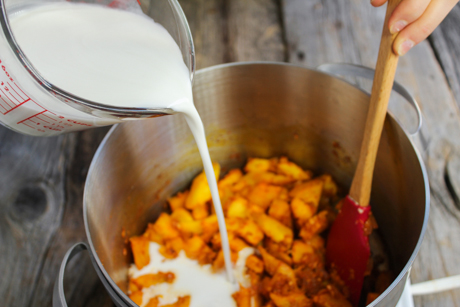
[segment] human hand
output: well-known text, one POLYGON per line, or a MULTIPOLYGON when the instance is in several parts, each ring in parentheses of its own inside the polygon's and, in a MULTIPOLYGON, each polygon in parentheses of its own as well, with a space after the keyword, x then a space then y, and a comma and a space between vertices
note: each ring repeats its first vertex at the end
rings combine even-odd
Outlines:
MULTIPOLYGON (((393 44, 393 49, 396 54, 402 56, 414 46, 422 41, 429 36, 453 8, 459 0, 402 0, 402 2, 396 7, 389 20, 390 33, 394 33, 401 32, 397 36, 393 44)), ((376 7, 381 6, 389 0, 371 0, 371 4, 376 7)))

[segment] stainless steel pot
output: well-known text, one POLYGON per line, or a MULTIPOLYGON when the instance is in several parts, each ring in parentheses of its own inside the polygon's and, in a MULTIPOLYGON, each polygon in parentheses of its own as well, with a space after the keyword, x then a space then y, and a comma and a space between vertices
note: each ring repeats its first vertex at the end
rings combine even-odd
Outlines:
MULTIPOLYGON (((326 73, 285 64, 267 63, 248 63, 217 66, 199 71, 194 82, 195 103, 205 125, 211 157, 226 169, 242 166, 247 157, 269 157, 285 155, 305 168, 312 169, 319 173, 328 172, 342 185, 349 186, 357 161, 368 105, 369 95, 348 83, 326 73)), ((131 122, 113 127, 100 146, 92 162, 86 182, 84 200, 84 217, 91 254, 97 271, 117 306, 137 306, 126 296, 128 265, 133 261, 127 250, 127 238, 142 233, 149 221, 153 221, 164 208, 167 197, 187 187, 195 175, 201 171, 202 165, 194 140, 182 116, 169 116, 151 120, 131 122)), ((422 160, 408 137, 392 116, 387 116, 377 158, 371 203, 397 277, 388 289, 369 306, 395 306, 402 292, 413 261, 418 251, 426 227, 429 207, 429 194, 427 178, 422 160)), ((62 284, 57 282, 55 294, 55 306, 64 306, 62 284)), ((66 256, 62 268, 73 254, 86 246, 80 244, 66 256)))

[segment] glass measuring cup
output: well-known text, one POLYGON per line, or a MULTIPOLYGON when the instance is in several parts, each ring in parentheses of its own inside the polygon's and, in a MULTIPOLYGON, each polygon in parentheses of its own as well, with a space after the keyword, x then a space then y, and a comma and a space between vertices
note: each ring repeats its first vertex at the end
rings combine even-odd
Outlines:
MULTIPOLYGON (((173 110, 168 108, 156 109, 112 106, 83 98, 56 86, 44 78, 27 57, 16 40, 9 21, 11 15, 34 6, 58 2, 65 2, 65 0, 0 0, 0 24, 1 28, 0 43, 0 124, 21 133, 38 136, 48 136, 100 126, 115 124, 124 120, 148 118, 172 114, 173 110)), ((143 7, 146 13, 165 28, 173 38, 179 47, 192 81, 195 68, 195 55, 193 41, 186 18, 177 0, 152 0, 147 8, 143 7)), ((93 3, 117 9, 143 14, 140 3, 135 0, 73 0, 67 2, 78 2, 93 3)))

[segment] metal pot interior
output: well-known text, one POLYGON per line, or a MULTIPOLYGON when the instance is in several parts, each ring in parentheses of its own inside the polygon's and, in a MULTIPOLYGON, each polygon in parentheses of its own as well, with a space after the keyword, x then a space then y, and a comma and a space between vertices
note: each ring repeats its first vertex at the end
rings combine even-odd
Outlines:
MULTIPOLYGON (((211 157, 223 166, 223 171, 244 165, 247 157, 269 157, 285 155, 303 167, 319 173, 329 172, 343 187, 349 187, 358 157, 368 105, 369 96, 357 88, 332 76, 317 71, 285 64, 265 63, 248 63, 213 67, 197 72, 194 84, 195 104, 205 125, 211 157)), ((127 288, 127 271, 132 259, 128 251, 128 237, 142 233, 148 222, 152 222, 165 207, 167 197, 188 187, 193 177, 202 170, 202 164, 193 138, 182 116, 177 115, 126 123, 114 127, 101 145, 92 163, 86 182, 84 202, 84 215, 88 239, 104 274, 124 292, 127 288)), ((392 292, 389 297, 399 298, 407 272, 418 249, 427 219, 428 197, 426 177, 422 163, 408 137, 392 117, 387 116, 377 158, 371 204, 389 253, 394 272, 399 275, 387 292, 392 292)), ((371 305, 376 306, 391 306, 381 298, 371 305)))

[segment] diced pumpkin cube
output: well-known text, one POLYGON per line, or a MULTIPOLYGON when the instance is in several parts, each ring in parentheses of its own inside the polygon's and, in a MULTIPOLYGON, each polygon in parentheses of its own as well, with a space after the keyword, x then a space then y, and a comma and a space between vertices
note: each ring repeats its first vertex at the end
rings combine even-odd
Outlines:
POLYGON ((231 233, 229 233, 228 236, 229 241, 230 249, 235 252, 239 252, 241 250, 245 248, 250 247, 245 241, 237 237, 231 233))
POLYGON ((289 247, 292 245, 293 237, 293 233, 292 229, 287 227, 275 219, 263 213, 256 212, 252 211, 251 215, 256 224, 261 228, 265 235, 272 239, 274 242, 282 244, 287 247, 289 247))
POLYGON ((154 224, 154 227, 155 231, 165 239, 170 239, 175 238, 180 236, 178 229, 174 226, 174 222, 170 215, 166 213, 161 213, 160 215, 154 224))
POLYGON ((287 227, 292 229, 293 224, 292 220, 291 209, 289 205, 286 201, 278 199, 275 199, 270 206, 268 213, 269 215, 270 216, 277 220, 287 227))
POLYGON ((262 231, 256 223, 250 219, 242 219, 241 222, 241 227, 240 227, 236 230, 236 234, 242 238, 247 242, 253 246, 257 245, 264 237, 264 233, 262 231))
POLYGON ((207 243, 208 243, 215 234, 218 233, 219 229, 218 220, 216 215, 212 215, 200 221, 201 223, 202 230, 202 234, 201 236, 203 240, 207 243))
POLYGON ((332 176, 328 174, 325 174, 317 178, 320 179, 324 182, 323 191, 323 195, 327 196, 328 197, 332 197, 336 196, 338 191, 338 187, 334 180, 333 180, 332 176))
POLYGON ((146 274, 138 277, 132 280, 132 282, 139 286, 137 287, 143 288, 150 287, 150 286, 162 283, 173 283, 175 278, 175 277, 174 273, 170 272, 159 272, 156 274, 146 274))
POLYGON ((141 306, 143 302, 143 293, 140 289, 139 291, 134 292, 130 294, 129 293, 129 297, 136 305, 141 306))
POLYGON ((295 275, 294 271, 290 266, 285 264, 281 264, 277 269, 271 280, 272 286, 272 294, 274 293, 285 296, 291 293, 299 292, 297 285, 296 275, 295 275))
POLYGON ((318 207, 322 192, 324 181, 320 179, 316 178, 317 179, 310 180, 304 183, 300 184, 296 186, 290 191, 289 195, 293 198, 298 197, 306 203, 312 204, 313 206, 318 207))
POLYGON ((188 258, 196 260, 202 265, 205 264, 211 264, 217 255, 203 240, 200 236, 193 236, 185 241, 184 248, 186 254, 188 258))
POLYGON ((283 264, 284 263, 280 260, 271 255, 261 246, 259 246, 258 249, 262 257, 264 263, 264 267, 266 272, 271 275, 275 274, 279 266, 283 264))
POLYGON ((314 216, 305 223, 302 227, 300 231, 299 236, 306 241, 310 240, 312 238, 316 235, 327 229, 329 223, 328 220, 328 216, 327 218, 328 213, 325 209, 314 216))
POLYGON ((157 307, 159 304, 159 299, 158 297, 154 297, 152 298, 151 298, 149 302, 144 306, 146 307, 157 307))
POLYGON ((164 240, 163 236, 158 233, 155 229, 155 225, 153 223, 149 223, 146 230, 143 235, 145 237, 150 241, 155 242, 161 245, 162 243, 163 245, 164 240))
POLYGON ((246 260, 246 267, 248 267, 248 268, 256 273, 261 274, 264 272, 264 263, 262 259, 255 255, 250 255, 246 260))
MULTIPOLYGON (((185 202, 185 207, 191 210, 196 207, 205 205, 209 201, 211 200, 211 194, 205 172, 203 170, 199 175, 195 177, 190 188, 190 192, 185 202)), ((217 163, 213 163, 213 166, 216 179, 218 179, 220 174, 220 165, 217 163)))
POLYGON ((252 203, 260 206, 266 210, 270 204, 274 199, 278 197, 282 189, 281 187, 264 183, 263 182, 256 185, 248 196, 248 201, 252 203))
POLYGON ((243 174, 240 169, 232 169, 220 180, 218 184, 219 188, 223 188, 231 186, 238 182, 243 175, 243 174))
POLYGON ((325 240, 319 235, 314 235, 314 236, 304 242, 306 243, 313 247, 318 253, 323 254, 325 253, 325 240))
POLYGON ((180 251, 184 249, 184 244, 185 244, 181 237, 171 239, 165 241, 164 245, 160 246, 159 251, 164 257, 169 259, 173 259, 177 257, 180 251))
POLYGON ((308 180, 312 178, 312 173, 307 171, 304 171, 301 167, 294 163, 290 161, 285 157, 281 157, 278 164, 278 172, 281 174, 287 175, 295 179, 296 180, 308 180))
POLYGON ((239 291, 232 294, 232 296, 234 299, 236 303, 237 307, 252 307, 251 304, 251 289, 247 288, 241 287, 239 291))
POLYGON ((183 208, 186 200, 188 196, 189 192, 188 189, 187 191, 178 193, 174 196, 167 199, 167 201, 170 207, 171 211, 175 211, 176 209, 183 208))
POLYGON ((213 262, 212 266, 214 271, 216 272, 225 267, 225 262, 223 250, 219 250, 216 257, 213 262))
POLYGON ((149 264, 150 260, 149 249, 149 241, 146 237, 142 236, 136 236, 138 237, 134 237, 130 238, 131 247, 134 259, 135 264, 138 269, 141 269, 148 264, 149 264))
POLYGON ((264 246, 269 253, 273 256, 289 265, 293 264, 292 263, 292 259, 289 254, 289 247, 286 246, 282 244, 278 244, 268 237, 265 237, 264 242, 264 246))
POLYGON ((265 172, 269 170, 271 166, 272 162, 268 159, 256 158, 249 158, 247 163, 244 169, 247 173, 252 172, 265 172))
POLYGON ((313 258, 317 258, 319 256, 317 256, 313 247, 299 240, 295 240, 293 243, 291 254, 292 254, 292 259, 294 264, 308 264, 313 258))
POLYGON ((310 203, 305 203, 301 198, 295 197, 291 202, 291 207, 294 218, 296 219, 297 225, 301 226, 305 224, 316 212, 317 211, 317 207, 310 203))
POLYGON ((245 198, 239 197, 238 197, 229 203, 227 210, 227 217, 232 218, 246 218, 248 215, 248 202, 245 198))
POLYGON ((128 293, 133 293, 137 291, 141 290, 141 286, 140 288, 136 283, 134 283, 132 279, 130 279, 128 285, 128 293))
MULTIPOLYGON (((213 269, 214 271, 218 271, 223 268, 224 268, 225 264, 224 255, 223 250, 219 250, 219 251, 212 264, 213 269)), ((238 259, 238 253, 236 252, 230 251, 231 261, 234 263, 236 263, 238 259)))
POLYGON ((196 206, 196 207, 192 209, 192 215, 194 219, 195 220, 197 221, 202 220, 210 215, 209 210, 207 203, 202 205, 196 206))

